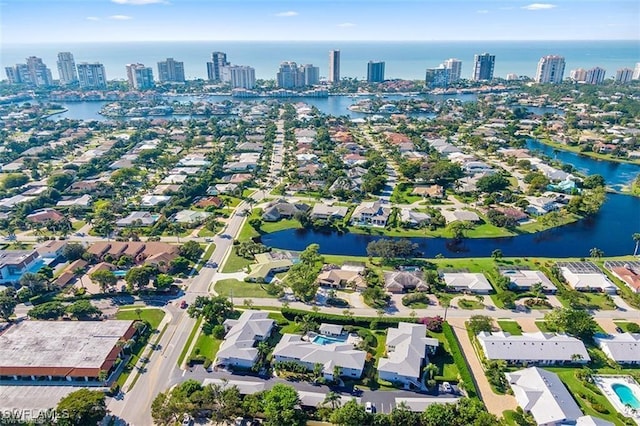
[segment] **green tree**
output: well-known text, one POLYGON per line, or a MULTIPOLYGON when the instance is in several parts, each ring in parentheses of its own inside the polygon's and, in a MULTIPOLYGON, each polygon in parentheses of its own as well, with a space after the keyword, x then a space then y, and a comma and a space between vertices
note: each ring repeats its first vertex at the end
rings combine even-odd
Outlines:
POLYGON ((27 313, 30 318, 41 320, 56 319, 64 315, 65 311, 65 306, 60 302, 47 302, 40 305, 36 306, 30 310, 27 313))
POLYGON ((503 253, 501 249, 494 249, 491 254, 491 257, 495 260, 501 259, 503 257, 503 253))
POLYGON ((598 259, 604 256, 604 251, 596 247, 595 247, 591 249, 590 250, 590 255, 592 258, 596 258, 598 259))
POLYGON ((68 261, 72 261, 77 260, 82 258, 86 251, 83 245, 78 243, 68 243, 63 249, 62 254, 68 261))
POLYGON ((330 422, 338 425, 351 426, 361 426, 371 424, 373 415, 372 417, 369 413, 366 413, 365 408, 354 399, 352 399, 336 410, 330 415, 330 422))
POLYGON ((509 180, 503 176, 497 173, 495 174, 486 175, 477 180, 476 188, 480 191, 486 193, 493 193, 501 191, 507 188, 510 184, 509 180))
POLYGON ((130 288, 136 288, 141 289, 149 285, 150 280, 155 274, 155 269, 148 265, 143 266, 131 268, 125 275, 125 280, 130 288))
POLYGON ((22 173, 13 173, 5 176, 2 181, 2 185, 4 189, 8 189, 15 188, 19 187, 25 184, 29 181, 29 177, 22 173))
POLYGON ((159 289, 163 289, 169 287, 174 283, 174 279, 170 275, 164 274, 158 274, 154 281, 154 286, 159 289))
POLYGON ((284 280, 284 285, 290 287, 295 296, 306 302, 313 300, 317 292, 319 286, 316 280, 322 266, 323 258, 318 251, 320 247, 316 244, 310 244, 300 255, 300 262, 292 266, 284 280))
POLYGON ((189 260, 181 256, 179 256, 170 261, 170 272, 174 274, 186 273, 189 270, 190 264, 189 260))
POLYGON ((467 325, 469 329, 476 335, 481 332, 491 332, 493 328, 493 319, 490 317, 482 315, 474 315, 470 317, 467 325))
POLYGON ((220 324, 233 313, 233 305, 229 299, 223 296, 212 296, 214 297, 197 296, 194 302, 189 307, 187 311, 190 317, 195 318, 202 317, 209 323, 213 325, 220 324))
POLYGON ((299 408, 300 404, 300 400, 297 392, 293 387, 278 383, 273 386, 271 390, 267 391, 263 400, 264 412, 266 419, 265 425, 270 426, 279 426, 283 425, 292 426, 303 426, 306 422, 306 417, 303 411, 299 408))
POLYGON ((15 308, 18 303, 17 299, 15 298, 15 294, 12 294, 9 289, 5 289, 4 291, 0 292, 0 318, 9 321, 10 317, 14 314, 15 308))
POLYGON ((557 308, 544 315, 545 321, 550 328, 555 330, 576 336, 584 340, 590 340, 595 333, 598 327, 596 322, 589 312, 583 309, 565 308, 557 308))
POLYGON ((196 263, 200 258, 204 251, 200 244, 195 241, 191 240, 183 244, 180 248, 180 254, 181 256, 190 260, 196 263))
POLYGON ((63 426, 78 426, 95 425, 105 417, 107 412, 104 392, 98 390, 94 391, 86 389, 79 389, 62 398, 58 403, 56 409, 58 413, 65 413, 65 416, 60 416, 57 424, 63 426))
MULTIPOLYGON (((340 394, 333 391, 329 391, 326 395, 322 405, 329 406, 334 410, 338 408, 340 406, 341 402, 341 398, 340 394)), ((322 364, 318 364, 320 365, 320 371, 322 368, 322 364)))
POLYGON ((117 278, 114 273, 110 270, 99 270, 93 273, 89 276, 93 282, 98 284, 103 293, 107 287, 116 285, 117 281, 117 278))
POLYGON ((633 242, 634 240, 635 246, 633 256, 637 256, 639 245, 640 247, 640 233, 633 233, 632 236, 633 242))
POLYGON ((92 305, 90 301, 86 300, 79 300, 66 307, 66 312, 72 316, 78 319, 86 319, 91 318, 102 315, 102 311, 96 307, 92 305))

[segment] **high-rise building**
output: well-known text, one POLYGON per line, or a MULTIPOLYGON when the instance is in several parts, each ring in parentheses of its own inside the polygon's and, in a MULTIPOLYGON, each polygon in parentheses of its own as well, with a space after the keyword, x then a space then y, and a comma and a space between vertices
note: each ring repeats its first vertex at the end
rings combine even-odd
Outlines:
POLYGON ((586 80, 587 72, 586 70, 582 68, 578 68, 570 71, 570 79, 576 82, 583 82, 586 80))
POLYGON ((299 71, 302 75, 303 80, 302 85, 307 86, 311 86, 319 84, 319 67, 314 66, 311 64, 306 64, 299 67, 299 71))
POLYGON ((146 90, 154 87, 153 75, 152 68, 144 66, 143 64, 137 63, 135 64, 127 64, 126 66, 128 82, 129 82, 130 88, 137 90, 146 90))
POLYGON ((553 83, 557 84, 562 82, 565 66, 565 58, 557 55, 548 55, 542 57, 539 61, 536 73, 535 81, 539 83, 553 83))
POLYGON ((633 73, 632 79, 635 80, 640 80, 640 62, 639 62, 637 63, 636 64, 633 73))
POLYGON ((60 83, 64 85, 69 85, 74 84, 78 82, 78 76, 76 70, 76 66, 74 58, 72 53, 68 52, 59 52, 58 55, 57 65, 60 83))
POLYGON ((289 89, 304 86, 304 78, 297 65, 295 62, 287 61, 281 63, 279 70, 277 74, 277 86, 281 88, 289 89))
POLYGON ((11 68, 11 66, 4 68, 8 79, 11 84, 33 84, 30 72, 28 66, 25 64, 17 64, 11 68))
POLYGON ((232 88, 236 88, 253 89, 255 86, 255 69, 249 66, 230 65, 223 67, 225 74, 229 73, 228 74, 229 78, 228 82, 231 84, 232 88))
POLYGON ((425 76, 425 85, 430 88, 438 88, 447 87, 449 83, 450 79, 450 70, 441 64, 438 68, 427 68, 425 76))
POLYGON ((79 84, 80 87, 86 89, 107 89, 107 79, 104 65, 100 63, 92 63, 82 62, 77 65, 79 84))
POLYGON ((5 70, 10 83, 15 84, 25 84, 39 86, 50 86, 53 84, 53 80, 51 72, 42 61, 42 59, 33 56, 26 59, 26 64, 17 64, 13 67, 6 67, 5 70))
POLYGON ((629 68, 621 68, 616 71, 616 75, 615 80, 616 83, 623 84, 627 83, 631 81, 633 77, 633 69, 629 68))
POLYGON ((474 56, 474 60, 473 81, 479 81, 492 80, 494 75, 495 55, 491 55, 487 53, 477 54, 474 56))
POLYGON ((461 77, 462 61, 454 58, 446 59, 443 64, 445 68, 449 70, 449 81, 450 83, 458 81, 461 77))
POLYGON ((329 53, 329 68, 328 81, 332 83, 336 83, 340 81, 340 50, 331 50, 329 53))
POLYGON ((158 78, 160 82, 185 82, 184 67, 184 63, 182 62, 176 61, 172 58, 168 58, 164 61, 158 62, 158 78))
POLYGON ((586 71, 586 75, 585 82, 588 84, 594 84, 592 85, 600 84, 604 82, 606 70, 600 67, 595 67, 586 71))
POLYGON ((222 52, 212 52, 211 57, 211 61, 207 63, 207 74, 208 80, 213 81, 222 81, 222 68, 231 65, 227 60, 226 53, 222 52))
POLYGON ((383 82, 385 78, 384 76, 385 72, 385 62, 381 61, 369 61, 367 67, 367 81, 370 83, 374 83, 383 82))

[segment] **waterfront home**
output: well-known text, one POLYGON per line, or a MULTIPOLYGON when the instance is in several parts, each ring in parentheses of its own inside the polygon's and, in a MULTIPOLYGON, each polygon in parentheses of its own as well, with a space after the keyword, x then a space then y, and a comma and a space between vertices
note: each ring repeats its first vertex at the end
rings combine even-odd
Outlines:
POLYGON ((312 341, 304 340, 302 336, 294 334, 284 334, 280 341, 273 350, 273 360, 277 362, 294 361, 312 372, 317 364, 321 364, 323 377, 328 380, 335 380, 334 371, 338 367, 340 377, 358 378, 362 377, 367 354, 363 351, 354 349, 352 344, 338 341, 328 341, 314 337, 312 341))
POLYGON ((160 215, 151 213, 144 211, 136 211, 131 213, 124 218, 120 219, 116 221, 116 226, 121 227, 148 226, 152 226, 160 217, 160 215))
POLYGON ((426 337, 426 326, 422 324, 415 324, 400 322, 397 328, 388 328, 385 346, 386 357, 379 359, 378 368, 379 378, 394 383, 400 383, 406 387, 413 386, 421 388, 421 381, 422 367, 429 362, 428 356, 435 354, 439 344, 437 339, 426 337))
POLYGON ((224 340, 221 344, 216 356, 215 365, 223 365, 227 367, 237 367, 249 369, 254 365, 258 358, 259 352, 255 346, 257 342, 264 341, 270 337, 275 321, 268 318, 269 313, 264 311, 249 310, 245 310, 237 320, 231 319, 226 319, 223 324, 227 332, 224 340))
POLYGON ((622 281, 635 293, 640 293, 640 262, 636 261, 629 261, 625 262, 617 261, 608 261, 604 263, 605 268, 609 270, 614 276, 622 281))
POLYGON ((552 211, 558 210, 560 206, 555 199, 548 197, 525 197, 529 203, 525 210, 528 213, 535 216, 538 216, 546 214, 552 211))
POLYGON ((259 253, 254 256, 257 263, 249 266, 251 271, 246 278, 249 281, 265 281, 274 274, 287 271, 293 266, 293 262, 291 258, 287 256, 280 256, 279 253, 259 253))
POLYGON ((575 425, 577 421, 583 414, 579 407, 566 387, 555 373, 535 367, 525 369, 505 374, 519 406, 526 412, 531 414, 538 425, 575 425))
POLYGON ((293 218, 298 213, 306 213, 311 207, 302 203, 290 203, 282 199, 281 199, 268 204, 265 208, 262 217, 263 221, 278 221, 287 218, 293 218))
POLYGON ((361 289, 366 288, 366 282, 360 271, 351 269, 339 268, 334 265, 329 265, 318 275, 317 282, 321 286, 336 288, 346 288, 361 289))
POLYGON ((457 221, 463 221, 475 223, 480 221, 480 217, 474 212, 466 210, 457 210, 451 211, 444 209, 440 211, 448 224, 457 221))
POLYGON ((556 294, 557 288, 541 271, 512 269, 501 269, 500 274, 510 279, 509 287, 510 289, 520 291, 530 291, 533 286, 537 284, 541 284, 544 292, 550 294, 556 294))
POLYGON ((445 283, 448 290, 459 292, 479 294, 489 294, 493 289, 490 283, 482 273, 475 273, 458 272, 454 273, 442 273, 441 275, 445 283))
POLYGON ((343 219, 347 215, 348 211, 348 207, 328 205, 323 203, 318 203, 313 206, 310 214, 310 218, 315 219, 319 219, 326 220, 330 218, 337 219, 343 219))
POLYGON ((419 227, 426 224, 430 223, 431 217, 429 214, 415 211, 410 208, 401 208, 400 211, 400 220, 403 225, 410 227, 419 227))
POLYGON ((410 291, 429 291, 429 285, 423 280, 421 271, 390 271, 384 273, 385 285, 385 290, 392 293, 404 293, 410 291))
POLYGON ((513 336, 507 332, 481 332, 476 336, 486 358, 492 360, 504 360, 509 364, 530 364, 547 365, 573 363, 586 363, 590 361, 590 357, 583 342, 576 338, 563 334, 545 333, 541 332, 531 333, 524 333, 520 336, 513 336))
POLYGON ((609 358, 620 364, 640 364, 640 333, 619 333, 615 334, 597 334, 593 337, 596 343, 609 358))
POLYGON ((372 201, 370 202, 363 202, 356 207, 351 217, 351 224, 359 226, 365 226, 369 225, 379 227, 385 227, 391 213, 391 207, 384 207, 380 201, 372 201))
POLYGON ((568 284, 574 289, 580 291, 592 292, 595 291, 610 294, 617 294, 617 288, 615 284, 609 280, 607 276, 603 274, 597 266, 590 262, 558 262, 557 265, 560 269, 562 275, 568 284))

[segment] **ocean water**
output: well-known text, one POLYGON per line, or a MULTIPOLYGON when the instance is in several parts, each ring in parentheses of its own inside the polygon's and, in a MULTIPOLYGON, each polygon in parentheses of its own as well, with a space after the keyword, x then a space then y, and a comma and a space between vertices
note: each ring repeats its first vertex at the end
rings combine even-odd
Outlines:
POLYGON ((69 51, 74 54, 76 62, 99 62, 104 63, 108 79, 126 79, 125 64, 139 62, 152 67, 157 78, 157 62, 169 57, 184 62, 186 79, 206 78, 206 65, 212 51, 222 51, 227 53, 227 58, 232 64, 253 66, 256 71, 256 79, 274 79, 280 63, 284 61, 294 61, 300 64, 310 63, 319 67, 321 77, 328 74, 328 51, 337 48, 341 51, 341 77, 366 78, 367 62, 371 60, 385 60, 385 78, 423 79, 427 68, 436 67, 447 58, 456 58, 462 61, 462 77, 468 79, 471 75, 474 54, 487 52, 496 56, 495 77, 504 77, 509 73, 534 77, 538 61, 541 56, 552 54, 563 55, 566 60, 565 77, 573 68, 588 68, 599 66, 607 69, 607 77, 615 76, 616 70, 623 67, 633 68, 636 62, 640 62, 640 41, 631 41, 493 41, 376 42, 230 42, 226 41, 188 42, 77 43, 73 44, 1 45, 0 65, 4 79, 4 67, 18 63, 24 63, 27 56, 39 56, 51 68, 53 76, 57 79, 56 52, 69 51))

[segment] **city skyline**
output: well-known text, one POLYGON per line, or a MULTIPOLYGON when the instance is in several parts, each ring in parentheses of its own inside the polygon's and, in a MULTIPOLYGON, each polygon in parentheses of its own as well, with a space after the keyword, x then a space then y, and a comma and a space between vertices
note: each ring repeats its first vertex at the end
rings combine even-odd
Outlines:
POLYGON ((541 3, 523 1, 467 0, 423 2, 413 0, 364 2, 360 0, 338 1, 331 0, 259 2, 254 0, 239 2, 224 0, 218 2, 154 0, 105 0, 97 2, 26 0, 4 0, 1 5, 2 44, 78 42, 229 40, 291 40, 291 33, 300 41, 413 40, 417 41, 478 40, 638 40, 640 32, 640 5, 633 0, 597 1, 582 2, 563 0, 541 3), (210 16, 216 16, 216 28, 211 30, 210 16))

